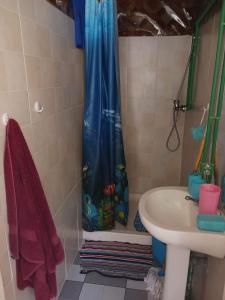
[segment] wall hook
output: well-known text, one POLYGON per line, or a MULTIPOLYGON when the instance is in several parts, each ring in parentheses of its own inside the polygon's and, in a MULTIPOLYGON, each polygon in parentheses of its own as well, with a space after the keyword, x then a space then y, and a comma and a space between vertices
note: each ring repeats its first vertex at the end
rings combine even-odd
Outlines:
POLYGON ((41 104, 37 101, 34 103, 34 111, 38 113, 42 113, 44 109, 43 105, 41 104))
POLYGON ((7 126, 8 120, 9 122, 9 117, 8 113, 3 113, 2 118, 2 124, 5 126, 7 126))

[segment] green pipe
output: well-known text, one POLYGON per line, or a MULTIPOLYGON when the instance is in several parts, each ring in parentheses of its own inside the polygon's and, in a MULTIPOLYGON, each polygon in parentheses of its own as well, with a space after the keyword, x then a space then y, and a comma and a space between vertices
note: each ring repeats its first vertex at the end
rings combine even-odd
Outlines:
POLYGON ((191 52, 190 65, 188 79, 188 84, 187 95, 186 106, 187 110, 191 110, 193 106, 193 91, 194 81, 196 69, 197 60, 197 56, 199 45, 199 41, 200 29, 198 25, 197 24, 195 31, 195 33, 192 39, 192 48, 191 52))
POLYGON ((212 133, 212 126, 213 128, 215 110, 216 100, 218 81, 220 69, 222 54, 223 44, 224 24, 225 26, 224 20, 225 22, 225 0, 223 0, 222 7, 218 37, 217 47, 216 54, 215 64, 213 77, 213 81, 211 95, 210 99, 209 112, 207 127, 206 136, 206 140, 203 152, 201 163, 201 169, 203 173, 203 169, 204 170, 207 159, 207 154, 209 149, 210 141, 212 133))
POLYGON ((193 106, 193 93, 194 81, 196 72, 196 68, 200 38, 200 28, 201 24, 204 19, 210 12, 212 8, 216 2, 216 0, 210 0, 204 11, 202 13, 197 20, 195 24, 195 31, 192 40, 192 51, 190 61, 189 73, 188 80, 187 97, 186 102, 186 106, 187 110, 192 110, 193 106))
POLYGON ((208 4, 205 9, 202 13, 198 18, 196 22, 196 25, 201 25, 201 24, 204 19, 210 12, 212 8, 217 1, 218 0, 210 0, 208 3, 208 4))
POLYGON ((216 150, 216 146, 218 137, 219 125, 221 117, 223 104, 224 95, 225 85, 225 52, 224 54, 222 70, 220 86, 219 94, 218 99, 217 113, 216 115, 214 127, 213 136, 212 146, 211 155, 211 164, 215 165, 216 150))

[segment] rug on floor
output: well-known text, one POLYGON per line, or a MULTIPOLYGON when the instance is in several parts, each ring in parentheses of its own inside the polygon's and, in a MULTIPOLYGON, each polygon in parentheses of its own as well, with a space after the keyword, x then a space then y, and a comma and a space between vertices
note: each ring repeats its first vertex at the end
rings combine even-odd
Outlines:
POLYGON ((159 265, 153 259, 151 246, 135 244, 116 242, 90 241, 85 241, 80 253, 81 274, 86 274, 90 272, 97 272, 105 276, 116 277, 123 277, 128 279, 139 280, 144 280, 144 278, 147 274, 150 267, 159 265))

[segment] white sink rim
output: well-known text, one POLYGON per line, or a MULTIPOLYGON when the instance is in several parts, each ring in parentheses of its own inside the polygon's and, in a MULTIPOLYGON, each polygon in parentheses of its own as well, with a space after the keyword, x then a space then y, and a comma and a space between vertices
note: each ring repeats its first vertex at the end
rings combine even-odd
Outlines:
MULTIPOLYGON (((147 203, 156 192, 163 191, 175 191, 184 192, 184 194, 188 195, 187 188, 185 187, 160 187, 151 190, 145 193, 141 198, 139 202, 139 211, 141 220, 146 229, 155 237, 163 242, 167 244, 175 245, 206 254, 214 256, 220 258, 224 258, 225 254, 225 234, 223 233, 204 231, 200 231, 197 227, 196 223, 195 218, 198 209, 196 205, 193 201, 189 201, 184 199, 185 207, 190 207, 194 213, 193 220, 194 220, 190 227, 186 226, 179 227, 167 226, 158 221, 156 216, 156 218, 149 216, 147 208, 147 203)), ((165 201, 169 201, 166 198, 165 201)))

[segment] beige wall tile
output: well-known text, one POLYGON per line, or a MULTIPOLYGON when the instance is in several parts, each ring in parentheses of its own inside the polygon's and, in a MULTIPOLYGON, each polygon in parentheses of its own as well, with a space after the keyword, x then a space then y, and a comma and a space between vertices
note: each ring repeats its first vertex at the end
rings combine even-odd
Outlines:
POLYGON ((35 122, 40 121, 47 118, 48 116, 52 115, 55 111, 55 97, 54 88, 49 88, 47 89, 34 89, 29 91, 29 99, 31 111, 31 118, 32 122, 35 122), (44 108, 43 113, 39 113, 35 112, 34 107, 35 102, 39 102, 43 107, 44 108))
MULTIPOLYGON (((130 191, 134 193, 141 193, 155 186, 164 185, 179 185, 180 180, 181 160, 181 151, 176 152, 177 160, 174 162, 174 158, 166 148, 166 140, 172 125, 172 113, 173 101, 177 94, 186 66, 189 55, 191 41, 190 37, 136 37, 120 38, 120 58, 122 62, 120 71, 121 75, 122 97, 122 110, 123 124, 125 124, 124 136, 127 158, 127 166, 130 191), (168 164, 166 160, 172 160, 173 164, 168 164), (127 71, 127 78, 123 75, 127 71), (158 166, 154 163, 157 162, 158 166)), ((178 124, 181 140, 183 135, 184 117, 180 116, 178 124)))
POLYGON ((39 50, 37 38, 37 24, 32 20, 31 20, 25 18, 21 18, 21 24, 23 41, 24 53, 28 55, 37 56, 39 55, 39 50))
POLYGON ((122 67, 127 66, 128 50, 128 40, 130 40, 126 37, 120 37, 119 40, 119 58, 120 66, 122 67))
POLYGON ((120 75, 121 91, 121 96, 122 100, 121 101, 121 105, 122 113, 125 112, 126 112, 127 108, 127 78, 128 76, 127 71, 127 67, 125 66, 121 66, 120 69, 120 75))
POLYGON ((59 64, 60 68, 60 72, 59 70, 60 75, 59 80, 60 80, 62 85, 65 87, 70 85, 72 81, 72 74, 71 65, 67 63, 63 62, 62 62, 59 64))
POLYGON ((5 286, 6 288, 11 281, 13 276, 10 264, 8 252, 7 241, 5 232, 6 228, 5 224, 4 219, 0 217, 0 228, 2 235, 1 234, 2 239, 1 244, 0 263, 0 267, 2 278, 4 288, 5 286))
POLYGON ((51 55, 50 38, 50 34, 48 29, 43 26, 39 25, 37 27, 37 38, 38 42, 39 54, 41 57, 50 57, 51 55))
MULTIPOLYGON (((53 215, 55 215, 57 211, 62 204, 63 195, 62 194, 61 174, 59 167, 59 165, 54 165, 56 166, 52 168, 47 172, 47 176, 43 179, 43 183, 46 194, 51 211, 53 215)), ((53 155, 55 156, 55 152, 53 155)), ((48 150, 52 151, 49 149, 48 149, 48 150)))
POLYGON ((72 62, 74 65, 79 66, 83 65, 83 50, 82 50, 78 48, 74 48, 74 45, 71 49, 72 55, 72 62))
POLYGON ((22 55, 18 53, 8 52, 4 52, 3 54, 5 66, 7 84, 8 90, 14 91, 17 90, 25 90, 26 88, 26 81, 24 64, 24 60, 22 55))
POLYGON ((20 91, 16 92, 8 92, 8 100, 9 106, 10 104, 9 110, 5 110, 5 112, 8 112, 10 116, 11 116, 17 120, 21 125, 25 125, 29 123, 30 121, 29 104, 28 100, 28 96, 27 91, 20 91))
POLYGON ((35 16, 34 7, 34 2, 37 0, 18 0, 19 6, 19 11, 22 16, 30 19, 34 20, 35 16))
POLYGON ((51 28, 53 32, 64 37, 67 37, 66 32, 67 27, 66 24, 66 20, 67 18, 64 13, 55 7, 53 10, 49 3, 47 3, 48 9, 47 7, 48 17, 49 27, 51 28))
POLYGON ((22 27, 22 33, 23 37, 24 49, 25 54, 27 54, 33 56, 46 57, 50 57, 51 53, 50 40, 50 36, 49 31, 46 27, 39 25, 35 22, 31 20, 24 18, 23 17, 21 21, 22 27))
POLYGON ((15 293, 15 288, 12 282, 9 282, 5 289, 5 294, 6 300, 18 300, 18 298, 16 298, 15 293))
POLYGON ((131 126, 127 125, 126 130, 126 137, 127 135, 126 143, 126 147, 128 152, 135 153, 141 153, 141 136, 138 129, 135 125, 131 126))
POLYGON ((186 36, 182 37, 173 36, 167 37, 163 36, 165 37, 159 37, 158 43, 158 67, 159 69, 172 68, 178 64, 180 64, 184 65, 187 63, 188 57, 190 53, 190 37, 186 36))
POLYGON ((25 90, 26 88, 26 79, 25 74, 24 59, 22 55, 18 53, 8 52, 4 52, 3 54, 5 67, 7 83, 8 90, 14 91, 15 90, 25 90))
POLYGON ((127 89, 128 95, 128 99, 131 98, 141 99, 142 98, 149 98, 154 99, 155 97, 156 85, 156 72, 147 67, 137 67, 133 68, 129 66, 128 67, 128 85, 127 89))
POLYGON ((139 67, 143 67, 143 68, 147 67, 152 70, 155 70, 157 66, 158 48, 158 38, 156 37, 149 37, 143 36, 145 37, 136 37, 128 38, 127 64, 128 66, 134 68, 139 67), (140 52, 141 50, 141 54, 140 56, 140 52))
POLYGON ((65 79, 63 77, 62 71, 64 70, 62 66, 63 66, 63 63, 56 61, 54 62, 53 63, 53 72, 54 86, 58 87, 59 86, 64 85, 64 80, 66 80, 67 83, 67 79, 65 79))
MULTIPOLYGON (((0 0, 0 21, 4 20, 4 26, 0 26, 0 115, 5 112, 18 121, 21 127, 35 162, 45 190, 49 206, 56 221, 57 227, 64 246, 66 259, 57 269, 57 280, 59 289, 61 288, 66 275, 66 271, 76 255, 78 246, 82 237, 81 233, 81 223, 78 219, 78 208, 73 199, 80 200, 81 191, 80 187, 81 169, 81 140, 82 118, 83 84, 83 69, 82 51, 74 49, 74 25, 72 21, 45 0, 20 0, 19 15, 22 24, 23 50, 20 35, 20 26, 17 14, 12 12, 16 10, 17 1, 9 0, 0 0), (51 50, 50 33, 58 38, 57 53, 52 54, 51 50), (39 114, 33 111, 34 101, 40 102, 45 110, 39 114), (60 218, 55 217, 60 210, 60 218)), ((5 292, 8 300, 34 300, 33 290, 27 289, 21 293, 16 287, 16 281, 15 266, 9 255, 6 241, 1 239, 0 248, 5 250, 0 253, 0 269, 4 271, 5 292)), ((0 167, 0 221, 3 220, 4 228, 1 232, 6 234, 7 226, 3 170, 3 166, 1 162, 0 167)), ((3 157, 5 127, 0 126, 0 153, 3 157)))
POLYGON ((48 58, 41 58, 40 61, 41 67, 40 65, 41 73, 41 86, 44 88, 54 87, 55 86, 54 81, 54 71, 53 60, 48 58))
POLYGON ((18 15, 5 9, 0 7, 0 37, 1 35, 0 42, 0 49, 3 50, 22 51, 21 40, 20 24, 18 15))
POLYGON ((1 6, 11 11, 16 12, 18 11, 17 0, 0 0, 0 6, 1 6))
POLYGON ((48 134, 46 130, 46 121, 39 121, 41 122, 37 122, 32 125, 32 130, 34 146, 35 151, 37 152, 39 151, 48 144, 48 134))
POLYGON ((41 87, 41 66, 40 59, 36 57, 29 56, 25 56, 25 60, 26 68, 27 72, 28 84, 29 89, 36 89, 41 87))
MULTIPOLYGON (((49 3, 47 3, 47 1, 40 0, 36 0, 32 3, 34 4, 34 8, 35 20, 36 20, 38 24, 45 25, 43 26, 49 27, 49 3)), ((54 9, 53 7, 52 9, 54 9)))
POLYGON ((5 90, 7 90, 7 86, 6 71, 4 57, 2 52, 0 52, 0 91, 5 90))
POLYGON ((68 53, 69 51, 67 39, 59 35, 52 33, 51 36, 51 46, 53 58, 57 60, 67 61, 68 59, 68 53))
POLYGON ((55 88, 55 103, 56 111, 61 111, 68 108, 72 105, 72 99, 73 95, 72 90, 70 87, 64 87, 66 88, 58 87, 60 88, 55 88))

